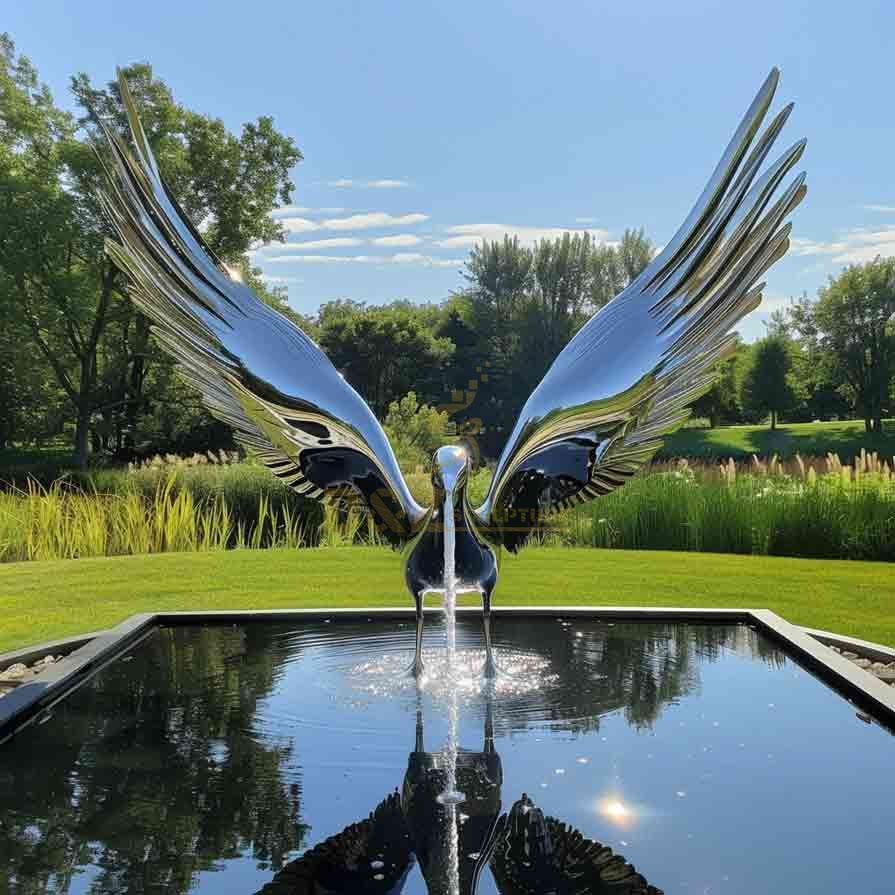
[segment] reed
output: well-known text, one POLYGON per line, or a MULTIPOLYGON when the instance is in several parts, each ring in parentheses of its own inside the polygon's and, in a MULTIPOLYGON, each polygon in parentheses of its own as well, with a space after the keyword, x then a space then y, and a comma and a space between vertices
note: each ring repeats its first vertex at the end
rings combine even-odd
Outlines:
POLYGON ((662 549, 709 552, 895 561, 895 481, 887 464, 869 456, 851 466, 842 465, 833 457, 825 459, 819 473, 817 464, 794 465, 795 475, 776 461, 751 464, 751 468, 728 463, 716 467, 713 475, 707 470, 695 471, 686 462, 630 480, 623 488, 592 503, 562 514, 548 524, 565 545, 636 549, 662 549))
POLYGON ((171 552, 208 551, 232 548, 305 547, 316 544, 316 526, 287 503, 276 505, 267 494, 256 495, 253 511, 239 518, 227 498, 221 493, 199 496, 181 482, 175 472, 158 481, 155 490, 147 495, 136 488, 120 493, 86 491, 60 479, 47 488, 30 481, 26 489, 0 492, 0 562, 171 552))
MULTIPOLYGON (((539 544, 895 561, 895 461, 862 452, 850 466, 833 454, 823 457, 692 464, 685 461, 656 465, 608 496, 550 519, 532 537, 539 544)), ((61 479, 46 487, 29 480, 23 488, 0 490, 0 562, 152 553, 347 545, 384 543, 371 521, 356 510, 322 506, 295 494, 261 466, 218 461, 153 464, 123 472, 106 472, 84 481, 61 479)), ((417 500, 425 505, 432 499, 428 473, 410 473, 408 483, 417 500)), ((474 504, 485 495, 491 476, 486 468, 473 474, 468 488, 474 504)))

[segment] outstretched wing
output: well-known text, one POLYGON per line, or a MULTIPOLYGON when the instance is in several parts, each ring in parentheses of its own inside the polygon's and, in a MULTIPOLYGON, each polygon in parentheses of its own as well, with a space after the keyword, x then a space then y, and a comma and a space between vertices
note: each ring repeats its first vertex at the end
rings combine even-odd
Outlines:
POLYGON ((758 178, 762 164, 791 111, 791 103, 776 116, 749 152, 772 100, 780 74, 774 68, 754 100, 694 208, 676 235, 635 281, 591 318, 560 354, 524 406, 500 458, 486 500, 475 513, 509 547, 515 550, 543 514, 598 496, 619 487, 661 448, 661 437, 678 427, 689 415, 688 405, 712 386, 712 366, 734 349, 736 337, 729 330, 760 304, 763 283, 755 283, 788 248, 790 225, 782 222, 806 195, 803 172, 772 202, 780 182, 803 154, 805 140, 797 142, 758 178))
POLYGON ((596 895, 663 895, 662 891, 649 883, 624 857, 599 841, 587 838, 579 830, 543 813, 524 793, 498 821, 496 844, 490 864, 501 895, 539 895, 544 892, 596 895))
POLYGON ((331 895, 400 895, 413 864, 412 844, 403 813, 399 794, 394 792, 381 802, 366 819, 351 825, 320 843, 300 857, 286 864, 256 895, 317 895, 322 892, 331 895))
POLYGON ((372 511, 383 533, 398 544, 410 537, 425 513, 412 497, 385 434, 369 407, 305 333, 263 302, 247 286, 232 278, 202 239, 162 181, 124 77, 119 73, 121 96, 129 119, 133 148, 104 127, 114 161, 104 205, 120 241, 107 240, 106 251, 129 278, 132 299, 151 320, 155 337, 176 361, 182 376, 199 390, 212 413, 236 429, 238 439, 249 448, 283 481, 303 495, 321 499, 359 497, 372 511))

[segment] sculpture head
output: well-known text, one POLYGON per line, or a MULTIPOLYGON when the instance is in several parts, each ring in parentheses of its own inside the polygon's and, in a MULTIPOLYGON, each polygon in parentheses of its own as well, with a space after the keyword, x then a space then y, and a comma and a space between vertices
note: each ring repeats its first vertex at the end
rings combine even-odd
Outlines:
POLYGON ((439 448, 434 454, 432 468, 432 483, 437 505, 448 492, 452 495, 455 504, 458 500, 468 480, 469 460, 468 454, 463 447, 456 445, 450 445, 439 448))

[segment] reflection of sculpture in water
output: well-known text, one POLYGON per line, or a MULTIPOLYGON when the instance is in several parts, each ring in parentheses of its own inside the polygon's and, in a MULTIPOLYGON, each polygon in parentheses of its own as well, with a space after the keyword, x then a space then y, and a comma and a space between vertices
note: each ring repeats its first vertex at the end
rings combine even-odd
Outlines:
MULTIPOLYGON (((458 749, 455 786, 465 797, 453 816, 457 818, 459 889, 461 893, 473 893, 490 855, 501 807, 502 764, 494 747, 493 730, 493 701, 488 699, 482 751, 458 749)), ((452 895, 448 882, 451 878, 451 850, 449 846, 448 825, 451 821, 451 814, 438 798, 446 789, 445 757, 442 752, 426 752, 424 747, 422 713, 418 708, 415 749, 409 756, 402 792, 404 814, 414 845, 415 853, 431 895, 452 895)))
POLYGON ((457 765, 457 787, 465 794, 458 813, 458 867, 451 868, 450 813, 439 797, 445 787, 444 753, 425 751, 421 710, 417 710, 416 738, 400 794, 396 791, 383 800, 367 819, 349 826, 283 868, 257 895, 400 895, 416 860, 430 895, 475 895, 485 868, 490 868, 501 895, 609 895, 662 895, 620 855, 598 841, 586 838, 577 830, 541 812, 524 792, 507 813, 501 814, 502 764, 494 745, 492 699, 487 700, 482 751, 459 750, 457 765), (451 880, 460 880, 454 889, 451 880))
POLYGON ((507 815, 502 816, 490 865, 500 892, 504 895, 602 895, 612 893, 623 895, 662 895, 662 891, 651 885, 625 859, 598 841, 586 838, 577 830, 554 818, 544 815, 524 792, 507 815))

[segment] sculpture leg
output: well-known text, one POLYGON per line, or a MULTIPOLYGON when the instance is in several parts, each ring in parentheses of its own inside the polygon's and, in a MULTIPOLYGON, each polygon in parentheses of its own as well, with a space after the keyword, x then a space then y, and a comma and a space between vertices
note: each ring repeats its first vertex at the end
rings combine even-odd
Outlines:
POLYGON ((494 659, 491 636, 491 590, 482 590, 483 612, 483 623, 486 653, 486 659, 484 671, 485 677, 492 678, 497 675, 498 671, 496 663, 494 659))
POLYGON ((416 729, 415 752, 422 753, 425 751, 424 744, 424 734, 422 712, 421 708, 418 704, 416 715, 416 729))
POLYGON ((414 594, 416 613, 416 629, 415 656, 409 672, 415 677, 419 677, 423 674, 424 668, 422 658, 422 646, 424 615, 423 609, 424 603, 424 593, 421 591, 414 594))
POLYGON ((493 714, 493 700, 489 698, 486 704, 486 713, 484 735, 483 753, 492 754, 495 752, 494 737, 493 714))

